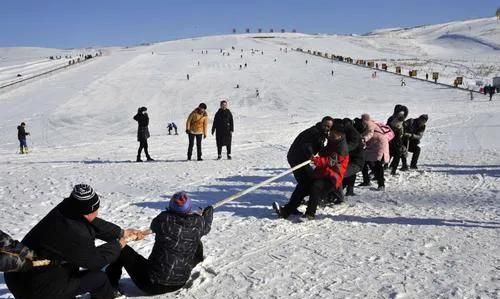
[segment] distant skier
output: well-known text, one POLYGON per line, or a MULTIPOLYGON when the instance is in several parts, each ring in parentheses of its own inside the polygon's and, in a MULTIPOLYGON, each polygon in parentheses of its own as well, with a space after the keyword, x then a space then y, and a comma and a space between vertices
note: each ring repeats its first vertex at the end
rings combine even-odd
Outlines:
POLYGON ((334 74, 334 70, 331 70, 331 75, 333 78, 334 74))
POLYGON ((495 93, 495 87, 490 85, 488 89, 489 99, 489 101, 492 101, 492 98, 495 93))
POLYGON ((425 76, 426 78, 427 81, 429 77, 428 73, 427 72, 425 76))
POLYGON ((472 101, 474 98, 473 94, 473 90, 468 91, 470 92, 470 100, 472 101))
POLYGON ((377 73, 375 70, 372 74, 372 78, 377 78, 377 73))
POLYGON ((308 64, 308 60, 305 60, 305 64, 307 65, 308 64))
POLYGON ((188 134, 189 142, 187 155, 187 159, 191 160, 193 151, 194 141, 196 138, 197 156, 197 160, 202 162, 202 138, 206 138, 207 134, 208 120, 208 115, 206 111, 207 107, 206 103, 200 103, 198 107, 190 113, 186 122, 186 133, 188 134))
POLYGON ((245 62, 244 67, 247 68, 247 63, 246 64, 245 62))
POLYGON ((401 86, 406 86, 406 83, 404 78, 401 78, 401 86))
POLYGON ((18 133, 18 138, 20 145, 20 154, 27 154, 28 152, 28 148, 27 144, 26 137, 30 135, 30 133, 25 131, 25 126, 27 125, 23 122, 17 127, 18 133))
POLYGON ((259 91, 260 90, 256 89, 256 97, 259 97, 260 95, 259 91))
POLYGON ((187 75, 187 79, 189 82, 190 78, 190 75, 188 73, 187 75))
POLYGON ((168 133, 170 136, 173 129, 175 131, 175 135, 178 135, 177 127, 175 123, 173 121, 172 123, 168 123, 167 127, 168 129, 168 133))
POLYGON ((233 117, 231 111, 227 107, 227 101, 223 99, 220 103, 220 108, 216 113, 214 117, 212 129, 212 135, 216 134, 217 154, 218 152, 217 160, 220 160, 222 156, 222 147, 226 145, 227 155, 227 159, 230 160, 232 159, 231 155, 231 151, 232 135, 234 131, 234 126, 233 117))
POLYGON ((139 107, 137 113, 137 114, 132 118, 138 122, 137 140, 140 144, 138 150, 136 162, 142 162, 141 157, 142 150, 144 149, 145 154, 148 161, 155 161, 150 156, 148 150, 148 144, 147 140, 150 136, 148 127, 149 123, 149 118, 147 112, 147 107, 139 107))

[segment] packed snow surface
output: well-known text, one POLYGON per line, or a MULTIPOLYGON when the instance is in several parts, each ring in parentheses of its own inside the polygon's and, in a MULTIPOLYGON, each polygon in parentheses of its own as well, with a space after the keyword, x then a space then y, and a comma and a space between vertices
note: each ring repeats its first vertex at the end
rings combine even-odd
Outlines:
MULTIPOLYGON (((451 65, 471 74, 475 72, 474 61, 498 68, 499 27, 492 18, 407 29, 394 29, 357 37, 292 34, 256 35, 229 35, 182 40, 137 47, 107 49, 105 55, 85 64, 0 93, 0 203, 1 229, 19 240, 51 209, 69 194, 73 185, 82 182, 90 183, 101 196, 100 216, 123 227, 147 228, 153 218, 164 209, 170 196, 176 191, 186 190, 198 207, 205 207, 288 169, 286 153, 295 136, 327 115, 354 118, 368 111, 376 120, 385 121, 397 103, 409 107, 411 118, 426 113, 430 119, 423 139, 419 170, 387 176, 386 192, 377 192, 367 188, 356 188, 347 205, 319 210, 316 220, 303 223, 276 218, 271 208, 272 201, 286 203, 296 181, 289 175, 216 210, 211 233, 204 238, 206 259, 194 269, 189 283, 178 292, 153 298, 500 298, 500 107, 498 97, 491 101, 478 93, 472 102, 467 92, 408 79, 406 88, 400 86, 399 77, 381 72, 373 80, 369 70, 291 51, 292 46, 354 56, 390 59, 417 58, 441 65, 451 65), (216 160, 215 138, 210 135, 203 142, 203 161, 186 161, 187 137, 184 133, 185 118, 201 102, 206 102, 211 120, 221 99, 227 99, 235 120, 233 160, 216 160), (148 147, 155 162, 135 164, 137 123, 131 118, 140 106, 148 106, 151 136, 148 147), (28 124, 30 155, 17 154, 16 126, 23 121, 28 124), (173 121, 179 126, 179 136, 167 135, 166 124, 173 121), (463 53, 460 65, 450 60, 458 53, 463 53), (220 49, 231 55, 223 56, 220 49)), ((1 49, 0 70, 16 68, 29 74, 33 62, 53 51, 47 48, 40 54, 23 49, 1 49)), ((125 274, 121 285, 128 297, 146 298, 125 274)), ((155 241, 151 238, 130 245, 146 257, 155 241)), ((12 298, 0 275, 0 298, 12 298)))

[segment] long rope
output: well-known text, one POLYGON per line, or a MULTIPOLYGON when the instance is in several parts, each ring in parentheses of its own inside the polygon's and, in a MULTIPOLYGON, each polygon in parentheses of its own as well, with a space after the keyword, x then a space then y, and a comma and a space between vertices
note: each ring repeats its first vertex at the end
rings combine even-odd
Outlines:
POLYGON ((276 176, 270 178, 260 183, 249 188, 239 192, 229 197, 218 202, 213 205, 214 209, 219 207, 238 198, 255 190, 261 187, 282 177, 292 172, 309 164, 311 160, 307 160, 284 172, 276 176))

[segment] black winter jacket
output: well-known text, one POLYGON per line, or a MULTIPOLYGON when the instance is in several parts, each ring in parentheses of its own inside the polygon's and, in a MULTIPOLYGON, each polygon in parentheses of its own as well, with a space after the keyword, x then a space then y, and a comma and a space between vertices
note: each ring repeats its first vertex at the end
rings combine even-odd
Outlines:
POLYGON ((361 136, 359 132, 351 125, 345 125, 345 134, 349 152, 349 164, 355 164, 363 168, 365 161, 364 151, 361 136))
POLYGON ((79 267, 91 270, 99 270, 117 259, 121 250, 118 240, 122 232, 121 228, 98 217, 91 223, 81 216, 73 213, 70 208, 69 198, 65 200, 48 213, 25 237, 21 242, 37 253, 38 258, 61 262, 64 266, 52 267, 43 267, 30 272, 9 273, 5 274, 7 285, 16 298, 27 299, 32 298, 43 299, 56 298, 61 299, 70 298, 79 286, 79 281, 75 278, 78 272, 79 267), (96 238, 108 242, 96 247, 94 244, 96 238), (23 287, 19 288, 20 282, 23 287))
POLYGON ((325 146, 325 142, 327 137, 323 131, 321 127, 321 122, 318 122, 317 124, 303 131, 296 137, 291 146, 289 150, 287 155, 287 159, 289 163, 292 167, 301 163, 309 159, 316 154, 325 146))
POLYGON ((194 258, 202 236, 208 234, 211 228, 213 216, 213 209, 209 209, 204 215, 192 214, 179 214, 168 211, 161 212, 152 222, 151 227, 152 231, 156 234, 155 241, 152 251, 148 259, 149 263, 149 275, 151 282, 168 286, 179 286, 184 285, 189 278, 191 271, 197 263, 194 258))
POLYGON ((150 136, 149 130, 148 128, 149 122, 149 118, 147 114, 148 113, 141 114, 143 113, 138 113, 132 118, 138 122, 138 126, 137 139, 140 143, 141 140, 147 140, 150 136))
POLYGON ((30 134, 26 132, 24 127, 20 125, 20 126, 17 127, 18 133, 18 140, 25 140, 27 135, 28 135, 30 134))
POLYGON ((220 109, 215 113, 212 129, 212 134, 216 133, 216 139, 217 145, 223 146, 231 144, 232 135, 231 135, 234 130, 234 125, 233 118, 232 114, 229 109, 220 109))
POLYGON ((420 143, 421 138, 422 138, 426 128, 426 125, 420 125, 418 120, 416 119, 408 119, 403 123, 404 133, 405 134, 403 138, 402 139, 403 145, 405 145, 409 143, 409 147, 412 148, 420 143), (405 135, 410 134, 410 137, 405 135))
POLYGON ((0 230, 0 272, 10 272, 27 271, 31 269, 33 264, 32 262, 35 256, 34 252, 20 242, 12 239, 9 235, 0 230))

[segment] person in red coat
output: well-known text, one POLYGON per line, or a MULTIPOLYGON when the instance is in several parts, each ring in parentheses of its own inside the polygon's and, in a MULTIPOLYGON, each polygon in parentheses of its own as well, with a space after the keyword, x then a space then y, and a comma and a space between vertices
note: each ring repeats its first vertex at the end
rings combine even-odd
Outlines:
POLYGON ((312 158, 312 162, 316 167, 313 174, 313 180, 310 191, 310 195, 307 208, 304 216, 309 219, 314 219, 318 203, 322 200, 328 201, 330 197, 334 197, 333 202, 338 201, 343 201, 342 183, 349 161, 349 153, 344 131, 344 125, 341 119, 335 119, 332 129, 330 133, 326 147, 316 157, 312 158))

